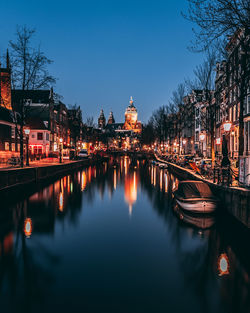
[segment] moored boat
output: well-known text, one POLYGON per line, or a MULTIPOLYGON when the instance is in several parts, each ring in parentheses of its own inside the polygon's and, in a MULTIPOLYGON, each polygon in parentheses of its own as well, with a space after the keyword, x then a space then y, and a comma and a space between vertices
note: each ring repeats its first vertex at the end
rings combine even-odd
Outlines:
POLYGON ((218 199, 214 196, 209 186, 205 183, 201 181, 183 181, 179 183, 178 189, 174 192, 174 196, 177 202, 183 209, 191 212, 202 213, 209 213, 214 212, 216 208, 218 203, 218 199))

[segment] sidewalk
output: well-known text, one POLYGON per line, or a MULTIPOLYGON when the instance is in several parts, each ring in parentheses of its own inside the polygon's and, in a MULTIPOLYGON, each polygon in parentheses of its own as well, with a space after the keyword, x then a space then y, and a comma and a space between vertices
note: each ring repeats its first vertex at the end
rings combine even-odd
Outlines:
MULTIPOLYGON (((47 166, 51 165, 68 164, 66 163, 76 162, 72 160, 68 160, 64 159, 62 163, 60 163, 58 158, 45 158, 47 159, 43 159, 34 161, 30 161, 30 165, 27 167, 26 164, 26 159, 24 162, 24 167, 22 168, 32 168, 47 166)), ((7 169, 19 169, 22 167, 18 166, 12 166, 8 164, 4 163, 0 163, 0 170, 7 169)))

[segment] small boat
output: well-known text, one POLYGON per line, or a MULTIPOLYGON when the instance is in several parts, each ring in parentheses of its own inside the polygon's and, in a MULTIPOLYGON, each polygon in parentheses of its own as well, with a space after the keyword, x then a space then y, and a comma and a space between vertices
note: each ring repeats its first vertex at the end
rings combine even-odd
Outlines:
POLYGON ((164 169, 167 168, 167 164, 163 163, 160 163, 159 166, 159 168, 163 169, 164 167, 164 169))
POLYGON ((201 181, 183 181, 179 183, 178 189, 174 192, 174 196, 177 202, 183 209, 191 212, 202 213, 212 213, 216 208, 218 203, 218 199, 214 196, 209 186, 205 183, 201 181))

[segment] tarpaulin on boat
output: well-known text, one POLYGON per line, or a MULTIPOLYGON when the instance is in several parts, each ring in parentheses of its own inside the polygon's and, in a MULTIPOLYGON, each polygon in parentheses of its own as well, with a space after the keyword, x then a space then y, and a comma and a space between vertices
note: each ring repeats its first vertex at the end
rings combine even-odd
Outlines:
POLYGON ((205 183, 197 181, 191 181, 189 182, 181 182, 178 187, 178 194, 180 197, 188 199, 189 198, 212 198, 213 196, 212 192, 209 186, 205 183))

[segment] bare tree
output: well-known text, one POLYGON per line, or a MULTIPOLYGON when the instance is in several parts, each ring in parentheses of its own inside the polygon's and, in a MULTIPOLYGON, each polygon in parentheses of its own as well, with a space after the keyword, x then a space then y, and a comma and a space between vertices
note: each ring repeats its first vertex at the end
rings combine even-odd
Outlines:
MULTIPOLYGON (((32 44, 33 35, 35 34, 35 30, 27 27, 28 26, 17 26, 16 37, 15 41, 10 41, 11 62, 12 84, 12 89, 20 89, 24 91, 27 90, 43 89, 48 87, 55 82, 55 78, 50 75, 47 70, 47 66, 53 62, 45 56, 40 47, 34 48, 32 44)), ((20 140, 20 151, 21 167, 23 167, 23 129, 25 122, 25 99, 21 99, 19 103, 13 103, 12 106, 13 112, 16 119, 16 124, 20 124, 20 127, 16 127, 20 140), (19 116, 18 122, 17 120, 17 116, 19 116)))
MULTIPOLYGON (((169 105, 169 109, 172 114, 171 117, 175 119, 175 123, 176 125, 175 130, 176 136, 178 140, 179 148, 179 154, 180 152, 180 143, 181 135, 183 127, 183 118, 181 114, 181 109, 183 105, 183 103, 184 97, 187 91, 187 88, 186 83, 180 83, 175 91, 173 91, 171 99, 169 105)), ((169 130, 171 127, 170 125, 169 130)))
POLYGON ((247 89, 247 85, 246 81, 248 76, 247 69, 247 64, 249 61, 249 44, 247 38, 249 37, 250 21, 250 4, 249 0, 188 0, 189 6, 187 13, 183 13, 184 17, 194 23, 199 29, 194 30, 195 36, 195 41, 192 48, 197 51, 203 51, 215 43, 217 39, 225 40, 229 36, 235 35, 240 45, 241 49, 240 67, 241 71, 240 76, 240 81, 238 82, 240 93, 239 132, 239 157, 243 155, 244 145, 244 123, 243 118, 244 104, 244 100, 246 96, 247 89))
POLYGON ((195 36, 195 41, 193 46, 194 50, 200 49, 200 51, 206 50, 214 44, 214 41, 220 38, 224 38, 233 34, 240 29, 244 29, 247 35, 249 34, 250 22, 250 4, 249 0, 187 0, 189 5, 187 13, 181 13, 184 17, 198 26, 197 30, 193 29, 195 36))
POLYGON ((206 56, 203 62, 194 69, 194 75, 195 77, 193 81, 188 80, 187 83, 190 89, 198 89, 203 91, 203 101, 206 108, 204 112, 200 112, 201 114, 200 122, 202 127, 206 130, 207 134, 210 135, 211 143, 211 150, 212 164, 214 164, 215 154, 214 138, 215 136, 215 103, 213 103, 213 93, 215 78, 215 71, 216 61, 218 53, 214 48, 206 50, 206 56))
POLYGON ((95 127, 94 119, 91 115, 91 117, 87 117, 86 120, 85 125, 88 127, 95 127))
POLYGON ((12 78, 12 89, 18 89, 27 90, 42 89, 50 87, 51 85, 55 83, 55 78, 48 73, 47 68, 52 62, 51 60, 47 58, 38 45, 35 49, 32 45, 32 40, 36 30, 31 29, 26 26, 17 26, 16 35, 16 41, 9 41, 10 47, 11 56, 12 78))

